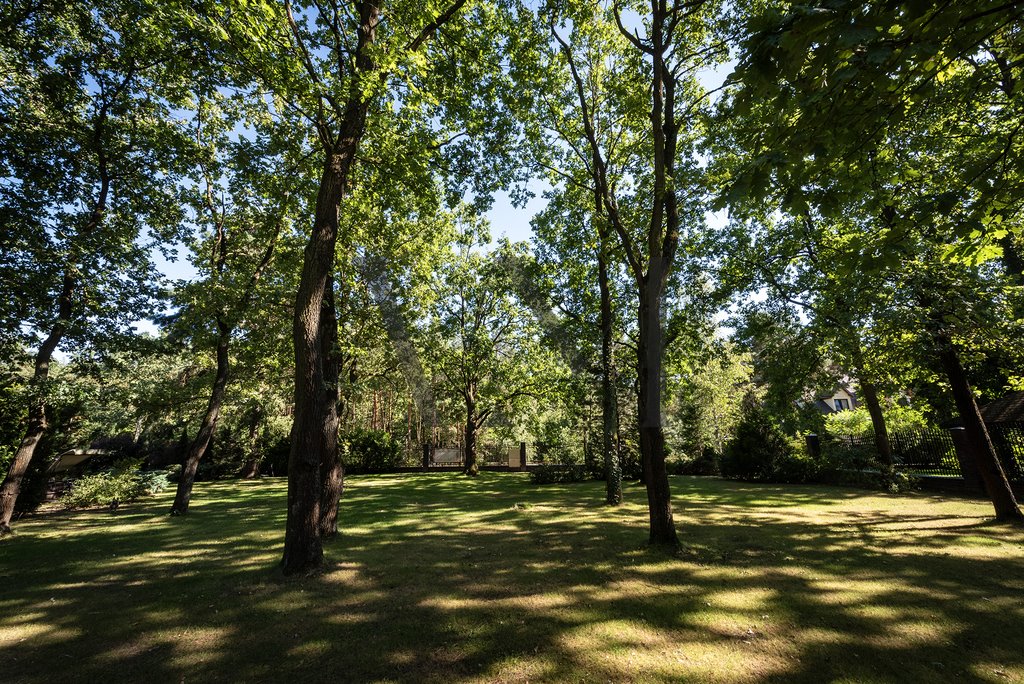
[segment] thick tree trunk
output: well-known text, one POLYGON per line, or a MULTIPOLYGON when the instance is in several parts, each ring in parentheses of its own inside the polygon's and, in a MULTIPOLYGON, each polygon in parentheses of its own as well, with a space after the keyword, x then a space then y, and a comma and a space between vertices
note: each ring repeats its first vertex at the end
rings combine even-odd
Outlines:
POLYGON ((678 545, 678 538, 674 525, 668 476, 665 461, 665 446, 661 410, 662 338, 660 314, 661 292, 655 283, 661 282, 656 259, 651 258, 647 279, 640 291, 638 358, 640 447, 648 498, 650 525, 649 543, 653 545, 678 545))
POLYGON ((613 348, 613 333, 614 321, 612 313, 611 298, 606 259, 599 253, 598 261, 600 297, 601 356, 602 380, 602 444, 606 482, 606 504, 617 505, 622 502, 622 478, 617 436, 617 402, 613 348))
POLYGON ((965 429, 965 433, 976 460, 978 469, 994 507, 997 520, 1024 524, 1024 518, 994 448, 973 394, 969 381, 952 341, 946 336, 939 336, 937 349, 943 369, 950 383, 959 414, 965 429))
POLYGON ((337 458, 337 441, 336 387, 328 387, 328 366, 324 351, 323 332, 337 322, 323 320, 330 317, 338 222, 339 205, 344 193, 344 184, 351 161, 346 154, 331 153, 324 168, 318 195, 313 231, 304 253, 304 261, 296 303, 293 331, 296 365, 296 381, 289 467, 288 507, 282 569, 287 574, 310 571, 320 566, 323 556, 321 530, 322 468, 324 463, 334 463, 337 458))
POLYGON ((338 347, 337 315, 334 302, 332 277, 328 283, 328 290, 325 294, 325 311, 322 336, 325 384, 329 399, 335 408, 334 430, 327 436, 334 441, 325 445, 324 452, 325 458, 321 467, 322 488, 320 506, 320 533, 325 538, 333 537, 338 533, 337 520, 338 505, 344 488, 344 467, 337 445, 338 426, 339 420, 337 413, 339 403, 340 351, 338 347))
POLYGON ((217 320, 218 336, 218 344, 216 352, 217 362, 216 374, 207 408, 197 435, 190 445, 183 467, 170 513, 174 517, 188 514, 192 490, 200 460, 204 456, 215 433, 225 395, 229 372, 229 348, 231 327, 219 316, 217 320))
POLYGON ((324 331, 337 324, 333 314, 333 281, 340 203, 345 195, 351 168, 365 129, 368 106, 361 88, 361 76, 377 69, 369 52, 380 17, 380 10, 375 2, 357 3, 359 23, 355 53, 356 74, 346 103, 338 137, 331 143, 326 122, 320 121, 321 138, 327 153, 316 204, 313 228, 305 252, 296 303, 293 331, 296 358, 294 412, 289 459, 288 507, 282 569, 285 574, 311 571, 321 566, 323 555, 321 528, 321 503, 323 495, 323 464, 337 461, 337 388, 327 388, 323 339, 324 331), (325 298, 330 306, 329 313, 324 310, 325 298))

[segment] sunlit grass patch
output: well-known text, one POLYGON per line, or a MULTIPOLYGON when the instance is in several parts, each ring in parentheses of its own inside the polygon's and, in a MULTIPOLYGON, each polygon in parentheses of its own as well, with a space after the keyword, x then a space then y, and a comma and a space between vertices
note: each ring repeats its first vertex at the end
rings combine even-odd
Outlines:
POLYGON ((647 516, 643 489, 631 484, 621 508, 604 507, 601 483, 532 487, 521 474, 487 474, 475 479, 446 474, 351 477, 340 510, 342 534, 327 546, 327 565, 315 578, 284 579, 275 571, 284 527, 285 481, 198 484, 190 516, 168 518, 169 495, 118 510, 47 514, 19 521, 16 536, 0 544, 0 676, 5 682, 130 681, 721 681, 1020 681, 1024 675, 1024 533, 987 523, 988 504, 920 495, 897 497, 847 489, 748 485, 701 478, 674 478, 676 517, 684 547, 672 555, 645 546, 647 516))

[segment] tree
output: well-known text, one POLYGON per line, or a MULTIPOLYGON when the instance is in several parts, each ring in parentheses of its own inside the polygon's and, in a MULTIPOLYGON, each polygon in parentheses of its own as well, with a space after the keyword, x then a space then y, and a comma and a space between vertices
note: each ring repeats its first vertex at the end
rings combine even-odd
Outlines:
POLYGON ((494 254, 484 256, 472 251, 472 241, 466 240, 459 245, 460 251, 441 268, 425 332, 427 355, 447 392, 460 398, 464 409, 464 473, 473 477, 479 473, 476 450, 478 432, 498 409, 508 410, 528 397, 541 396, 551 381, 554 362, 552 355, 539 344, 539 330, 530 310, 515 296, 514 275, 509 266, 525 257, 525 245, 503 243, 494 254))
POLYGON ((596 355, 600 378, 601 426, 601 452, 606 485, 605 503, 618 506, 622 499, 622 477, 619 422, 618 377, 615 356, 622 331, 622 322, 617 310, 622 307, 621 296, 622 285, 616 262, 606 252, 613 248, 607 230, 595 230, 595 223, 605 224, 584 179, 578 179, 548 193, 548 205, 533 220, 539 261, 550 269, 553 282, 553 298, 563 316, 564 331, 552 331, 552 343, 562 342, 564 353, 575 374, 590 374, 596 355), (598 352, 583 354, 582 340, 587 341, 598 352), (597 285, 597 302, 593 297, 595 281, 597 285), (595 328, 600 333, 596 340, 593 334, 595 328))
MULTIPOLYGON (((665 460, 665 441, 662 421, 663 305, 683 235, 700 225, 703 218, 700 183, 701 170, 696 151, 706 97, 695 73, 725 56, 725 48, 716 34, 719 8, 715 2, 665 3, 654 1, 647 8, 639 3, 628 5, 630 26, 625 26, 620 5, 605 9, 588 2, 566 3, 549 15, 550 34, 565 74, 565 86, 550 99, 548 124, 557 136, 553 145, 566 150, 565 160, 583 170, 594 195, 597 228, 608 225, 608 234, 614 234, 634 283, 637 299, 637 364, 640 443, 650 515, 650 543, 677 544, 665 460)), ((563 168, 555 172, 575 178, 563 168)))
MULTIPOLYGON (((296 206, 296 184, 304 179, 302 160, 274 154, 259 148, 274 137, 266 134, 254 140, 238 137, 232 141, 234 131, 244 119, 260 121, 259 110, 246 117, 238 102, 227 101, 215 94, 198 96, 195 137, 205 153, 199 158, 196 183, 191 193, 196 224, 206 229, 193 241, 194 263, 202 278, 183 286, 177 294, 184 310, 176 316, 176 324, 203 342, 211 321, 215 328, 216 370, 209 398, 198 432, 188 448, 170 514, 178 516, 187 514, 198 467, 214 436, 223 406, 229 380, 231 340, 247 319, 262 279, 272 264, 279 239, 289 233, 296 206)), ((286 153, 295 147, 281 144, 286 153)))
POLYGON ((7 532, 22 479, 48 427, 47 402, 50 367, 56 349, 106 348, 151 309, 155 294, 146 233, 168 242, 179 220, 175 183, 178 160, 189 148, 184 131, 173 122, 175 87, 185 79, 183 47, 172 39, 160 13, 140 16, 135 5, 111 2, 30 5, 6 32, 3 71, 10 75, 0 99, 0 166, 4 178, 0 209, 5 218, 3 285, 15 288, 0 299, 17 302, 13 309, 3 308, 5 337, 26 332, 28 346, 36 347, 30 404, 24 436, 0 489, 0 533, 7 532))
MULTIPOLYGON (((359 159, 367 138, 384 150, 402 149, 405 162, 396 175, 432 175, 431 162, 455 171, 490 147, 479 134, 491 127, 483 108, 495 97, 495 84, 506 78, 493 56, 503 47, 495 42, 495 24, 506 20, 498 7, 459 0, 440 6, 415 2, 357 2, 351 7, 284 1, 282 5, 263 6, 260 12, 217 7, 212 18, 231 48, 231 61, 263 91, 271 91, 280 114, 314 138, 321 169, 312 223, 297 293, 293 329, 295 348, 295 419, 289 469, 288 511, 282 567, 286 575, 311 570, 322 564, 322 483, 335 480, 341 466, 338 456, 337 382, 335 269, 343 203, 358 191, 356 171, 362 162, 373 163, 372 154, 359 159), (464 96, 471 88, 478 98, 464 96)), ((490 174, 477 173, 475 183, 479 189, 488 186, 490 174)), ((516 40, 508 31, 506 41, 516 40)))
POLYGON ((782 13, 773 6, 753 18, 734 79, 739 87, 728 112, 747 121, 742 139, 751 143, 740 172, 733 177, 728 195, 734 200, 776 192, 795 215, 806 215, 807 207, 833 218, 855 206, 862 226, 869 226, 875 252, 870 273, 877 278, 891 277, 902 292, 918 291, 902 300, 918 320, 939 321, 922 327, 945 371, 999 519, 1024 520, 992 449, 949 325, 935 283, 950 284, 933 277, 944 265, 979 264, 1000 255, 1012 266, 1020 228, 1016 218, 1024 198, 1018 170, 1023 148, 1020 143, 1019 52, 1019 6, 1001 3, 928 5, 913 3, 841 3, 814 12, 798 6, 782 13), (842 169, 840 183, 830 183, 831 176, 842 169))

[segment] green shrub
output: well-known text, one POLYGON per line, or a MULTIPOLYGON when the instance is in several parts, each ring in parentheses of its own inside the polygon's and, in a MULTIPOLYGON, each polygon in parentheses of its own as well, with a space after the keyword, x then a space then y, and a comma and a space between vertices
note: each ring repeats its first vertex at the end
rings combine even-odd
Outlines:
POLYGON ((734 436, 726 445, 721 460, 721 472, 724 477, 741 480, 775 482, 780 475, 789 471, 791 465, 786 462, 793 459, 793 448, 791 443, 781 431, 773 424, 765 411, 759 405, 747 404, 734 436))
POLYGON ((582 482, 592 478, 585 465, 579 465, 543 464, 530 471, 531 483, 539 485, 561 483, 582 482))
POLYGON ((146 495, 161 492, 169 486, 167 474, 161 471, 150 471, 144 472, 139 470, 139 460, 123 460, 116 463, 108 470, 83 476, 74 482, 69 492, 60 498, 61 504, 67 508, 77 508, 96 505, 108 505, 112 508, 117 508, 119 504, 136 500, 146 495))
POLYGON ((349 433, 342 438, 340 448, 343 462, 349 472, 368 472, 392 469, 402 465, 402 448, 388 432, 376 430, 357 429, 349 433))
POLYGON ((791 443, 785 453, 779 455, 774 465, 774 471, 771 478, 772 482, 795 484, 817 482, 819 477, 819 463, 813 459, 803 450, 794 449, 791 443))
POLYGON ((712 447, 705 447, 698 458, 669 460, 667 464, 669 473, 675 475, 686 475, 709 476, 721 474, 720 456, 712 447))

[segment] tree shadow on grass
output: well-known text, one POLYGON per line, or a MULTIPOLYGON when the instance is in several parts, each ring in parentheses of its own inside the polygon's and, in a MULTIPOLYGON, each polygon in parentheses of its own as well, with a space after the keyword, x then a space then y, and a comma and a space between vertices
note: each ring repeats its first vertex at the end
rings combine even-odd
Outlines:
POLYGON ((643 489, 630 490, 627 506, 604 508, 600 483, 530 487, 522 476, 488 474, 475 479, 436 475, 352 477, 340 510, 344 533, 329 544, 327 568, 314 578, 283 579, 272 569, 280 552, 285 500, 284 481, 206 484, 198 488, 191 515, 175 520, 165 515, 169 497, 111 513, 87 512, 22 522, 23 531, 0 547, 0 667, 4 681, 40 682, 117 680, 178 681, 651 681, 1001 681, 1024 675, 1022 650, 1024 534, 982 525, 985 507, 922 497, 885 497, 849 489, 763 486, 694 478, 673 478, 683 548, 677 557, 647 549, 643 489))

